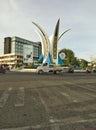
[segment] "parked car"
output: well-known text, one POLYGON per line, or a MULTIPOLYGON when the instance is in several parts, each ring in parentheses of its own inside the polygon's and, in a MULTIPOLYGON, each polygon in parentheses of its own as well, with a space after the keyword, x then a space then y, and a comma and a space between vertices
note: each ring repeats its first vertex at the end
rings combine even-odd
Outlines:
POLYGON ((91 69, 88 67, 86 67, 86 71, 87 73, 91 73, 91 69))
POLYGON ((92 71, 96 73, 96 67, 95 69, 94 67, 92 71))

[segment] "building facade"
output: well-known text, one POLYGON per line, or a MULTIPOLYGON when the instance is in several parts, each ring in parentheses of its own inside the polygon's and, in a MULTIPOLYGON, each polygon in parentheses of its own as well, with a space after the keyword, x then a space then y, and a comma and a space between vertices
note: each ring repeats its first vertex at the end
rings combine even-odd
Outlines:
POLYGON ((4 54, 12 53, 11 52, 11 38, 9 37, 5 38, 4 39, 4 54))
POLYGON ((19 64, 24 63, 32 63, 37 61, 41 53, 41 46, 40 42, 34 42, 21 38, 14 36, 16 37, 8 37, 4 38, 4 55, 1 55, 0 58, 0 64, 4 64, 3 63, 9 64, 11 62, 13 63, 11 64, 21 63, 19 64), (12 61, 11 58, 12 59, 13 56, 15 58, 14 62, 12 61), (18 58, 20 58, 20 62, 19 62, 18 58), (9 62, 10 59, 11 61, 10 62, 9 62), (7 63, 7 60, 8 62, 9 63, 7 63), (3 58, 3 62, 2 60, 3 58))
POLYGON ((23 56, 17 55, 10 53, 12 54, 8 54, 0 55, 0 64, 3 65, 9 65, 13 66, 17 64, 22 64, 23 62, 23 56))

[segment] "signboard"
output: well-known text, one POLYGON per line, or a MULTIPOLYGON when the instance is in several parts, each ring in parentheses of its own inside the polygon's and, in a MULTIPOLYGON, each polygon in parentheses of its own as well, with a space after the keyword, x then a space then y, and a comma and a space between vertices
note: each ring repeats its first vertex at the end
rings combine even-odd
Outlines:
POLYGON ((26 63, 32 63, 33 61, 33 46, 29 45, 24 45, 23 50, 23 62, 26 63))

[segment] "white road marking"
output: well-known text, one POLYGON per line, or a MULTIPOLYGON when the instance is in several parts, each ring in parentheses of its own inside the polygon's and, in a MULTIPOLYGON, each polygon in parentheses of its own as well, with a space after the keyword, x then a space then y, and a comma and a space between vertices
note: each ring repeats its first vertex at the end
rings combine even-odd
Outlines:
MULTIPOLYGON (((58 130, 61 128, 58 126, 62 126, 67 123, 63 122, 65 121, 63 120, 59 120, 55 122, 48 125, 42 125, 28 126, 23 127, 11 128, 4 128, 0 129, 1 130, 23 130, 36 129, 36 130, 39 129, 43 128, 43 129, 47 127, 51 127, 51 130, 58 130)), ((90 123, 96 121, 96 119, 94 119, 82 120, 84 119, 80 120, 68 122, 67 125, 70 124, 74 124, 77 123, 75 124, 80 123, 86 123, 86 122, 90 123)))
MULTIPOLYGON (((85 95, 87 95, 94 98, 95 97, 96 99, 96 95, 91 94, 89 93, 91 91, 92 92, 96 92, 96 90, 95 90, 91 88, 86 87, 89 86, 88 84, 85 88, 85 86, 78 85, 80 84, 76 84, 66 81, 67 84, 74 85, 76 86, 77 85, 77 87, 84 89, 87 89, 85 90, 90 91, 88 93, 86 92, 85 91, 85 95)), ((77 101, 76 100, 76 102, 77 102, 77 101)))
POLYGON ((96 92, 96 90, 91 88, 86 87, 91 85, 83 86, 81 86, 81 85, 70 82, 66 81, 67 84, 78 86, 78 87, 83 88, 90 91, 96 92))
POLYGON ((96 95, 90 94, 88 93, 84 93, 87 95, 93 98, 95 97, 96 99, 96 95))
MULTIPOLYGON (((48 106, 47 105, 47 104, 44 100, 40 92, 36 89, 37 92, 40 100, 41 100, 42 105, 44 106, 46 111, 48 115, 49 121, 50 123, 54 123, 52 121, 54 120, 52 116, 50 115, 50 111, 48 106)), ((54 130, 56 130, 55 128, 54 130)), ((58 130, 59 130, 59 129, 58 128, 58 130)))
POLYGON ((70 97, 71 98, 67 93, 61 92, 60 91, 61 95, 62 95, 66 97, 70 97))
POLYGON ((13 128, 9 128, 1 129, 0 130, 26 130, 30 129, 30 126, 27 126, 23 127, 13 128))
POLYGON ((24 91, 24 87, 20 87, 18 91, 16 100, 15 107, 20 107, 24 106, 24 99, 25 95, 24 91))
POLYGON ((74 104, 75 103, 79 102, 77 100, 73 100, 74 104))
POLYGON ((24 130, 35 129, 39 129, 43 127, 44 126, 38 125, 34 125, 36 126, 28 126, 22 127, 12 128, 8 128, 0 129, 1 130, 24 130))
MULTIPOLYGON (((66 93, 62 92, 60 92, 60 94, 66 97, 70 100, 72 100, 72 98, 71 96, 66 93)), ((73 99, 74 100, 72 101, 77 103, 78 102, 77 99, 73 99)))
POLYGON ((7 88, 9 89, 5 90, 0 99, 0 108, 3 108, 7 101, 11 90, 13 89, 11 88, 7 88))
POLYGON ((40 100, 41 100, 42 105, 44 106, 47 113, 49 113, 49 109, 46 103, 42 97, 41 93, 36 89, 37 92, 40 100))

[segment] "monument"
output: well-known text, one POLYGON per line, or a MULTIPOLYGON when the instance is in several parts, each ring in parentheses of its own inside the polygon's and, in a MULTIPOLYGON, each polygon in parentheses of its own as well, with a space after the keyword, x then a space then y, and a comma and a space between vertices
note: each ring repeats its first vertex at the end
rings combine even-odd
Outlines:
POLYGON ((48 62, 50 64, 54 63, 57 64, 63 64, 62 60, 59 55, 58 52, 58 43, 60 39, 64 34, 70 30, 70 29, 65 30, 59 37, 59 28, 60 24, 60 20, 59 18, 56 24, 54 32, 50 38, 48 36, 46 33, 37 23, 33 22, 32 23, 36 26, 38 30, 37 32, 41 40, 42 52, 41 57, 40 55, 39 60, 43 60, 43 64, 45 62, 48 62))

